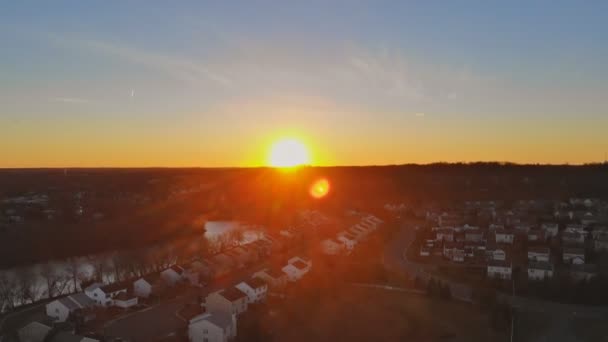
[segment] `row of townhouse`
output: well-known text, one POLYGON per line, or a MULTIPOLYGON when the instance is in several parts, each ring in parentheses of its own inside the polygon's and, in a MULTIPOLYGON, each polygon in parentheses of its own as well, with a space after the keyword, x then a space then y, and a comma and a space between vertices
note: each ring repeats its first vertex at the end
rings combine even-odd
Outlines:
POLYGON ((367 238, 372 232, 376 231, 383 222, 382 220, 372 215, 365 215, 359 222, 348 229, 338 233, 335 238, 326 239, 321 241, 321 247, 324 253, 328 255, 349 254, 355 249, 356 245, 367 238))
POLYGON ((190 342, 226 342, 235 338, 237 334, 237 317, 246 312, 251 304, 260 303, 266 299, 269 287, 282 287, 287 281, 295 282, 302 278, 312 268, 312 262, 297 256, 289 259, 286 264, 281 267, 281 272, 277 274, 275 269, 267 269, 253 274, 251 278, 229 287, 208 294, 202 306, 205 312, 190 319, 188 327, 188 337, 190 342))

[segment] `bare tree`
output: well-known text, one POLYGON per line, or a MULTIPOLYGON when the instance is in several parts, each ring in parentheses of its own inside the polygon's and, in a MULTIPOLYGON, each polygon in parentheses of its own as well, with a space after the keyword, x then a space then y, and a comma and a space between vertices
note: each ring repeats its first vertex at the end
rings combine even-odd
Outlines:
POLYGON ((44 279, 46 283, 47 293, 47 298, 52 298, 58 295, 57 291, 60 285, 59 284, 61 277, 57 271, 54 266, 49 263, 47 263, 42 266, 40 273, 44 279))
POLYGON ((9 309, 14 309, 15 305, 16 291, 16 286, 14 278, 9 275, 3 272, 0 276, 0 309, 5 307, 9 309))
POLYGON ((78 291, 78 284, 80 269, 80 263, 76 258, 72 258, 67 261, 66 269, 66 273, 67 272, 73 285, 72 288, 72 292, 74 292, 78 291))
POLYGON ((42 297, 42 285, 40 281, 38 281, 37 276, 30 270, 26 269, 22 269, 17 271, 16 276, 16 290, 17 298, 22 304, 31 303, 35 302, 42 297))

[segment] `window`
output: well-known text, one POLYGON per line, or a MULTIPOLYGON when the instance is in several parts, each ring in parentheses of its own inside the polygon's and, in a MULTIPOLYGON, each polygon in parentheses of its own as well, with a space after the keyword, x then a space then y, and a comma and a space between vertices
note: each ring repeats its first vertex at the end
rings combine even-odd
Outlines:
POLYGON ((94 297, 97 297, 98 294, 96 293, 94 293, 94 297))
POLYGON ((57 308, 55 308, 55 312, 58 313, 59 313, 59 309, 57 308))
POLYGON ((204 329, 203 332, 203 334, 208 334, 208 329, 204 329))

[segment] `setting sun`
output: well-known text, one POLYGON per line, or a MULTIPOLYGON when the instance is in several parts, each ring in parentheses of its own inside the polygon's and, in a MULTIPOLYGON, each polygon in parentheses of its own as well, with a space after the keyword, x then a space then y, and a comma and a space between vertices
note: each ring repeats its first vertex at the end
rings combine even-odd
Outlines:
POLYGON ((270 151, 269 158, 269 164, 274 167, 292 167, 309 163, 310 163, 307 147, 301 142, 294 139, 283 139, 273 144, 270 151))

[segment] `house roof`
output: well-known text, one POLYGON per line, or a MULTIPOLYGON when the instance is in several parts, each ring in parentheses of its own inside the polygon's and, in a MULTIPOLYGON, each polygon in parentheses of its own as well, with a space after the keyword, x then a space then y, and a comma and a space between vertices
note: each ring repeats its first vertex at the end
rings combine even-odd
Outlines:
POLYGON ((550 249, 548 247, 540 246, 532 246, 528 248, 528 252, 539 253, 543 253, 548 254, 550 253, 550 249))
POLYGON ((297 260, 290 265, 292 265, 297 268, 297 269, 302 270, 308 267, 308 264, 305 263, 300 260, 297 260))
POLYGON ((180 275, 184 272, 184 268, 178 265, 174 265, 169 268, 171 269, 176 272, 176 273, 180 275))
POLYGON ((193 323, 201 320, 205 320, 217 326, 222 328, 224 330, 232 325, 232 316, 226 313, 220 312, 215 312, 211 313, 206 313, 195 317, 189 322, 193 323))
POLYGON ((530 262, 528 266, 529 269, 551 270, 553 270, 553 266, 551 263, 547 262, 530 262))
POLYGON ((59 331, 48 341, 51 342, 80 342, 82 341, 84 337, 83 336, 75 335, 71 333, 64 331, 59 331))
POLYGON ((566 254, 579 254, 584 255, 585 253, 583 248, 570 248, 566 247, 568 248, 564 248, 563 253, 566 254))
POLYGON ((123 282, 115 282, 117 283, 113 283, 106 285, 100 287, 103 292, 107 293, 111 293, 119 291, 128 289, 129 287, 130 286, 123 282))
POLYGON ((57 301, 64 305, 66 307, 71 311, 74 310, 81 308, 81 306, 76 302, 72 300, 68 297, 61 297, 63 298, 58 298, 57 301))
POLYGON ((276 267, 271 267, 273 268, 266 269, 265 272, 267 274, 273 278, 276 279, 280 278, 284 276, 284 274, 280 268, 276 267))
POLYGON ((259 278, 252 278, 245 281, 249 286, 255 289, 261 288, 268 285, 267 284, 264 280, 263 280, 259 278))
POLYGON ((160 274, 158 273, 152 273, 150 274, 144 275, 142 278, 148 283, 151 285, 155 284, 160 281, 160 274))
POLYGON ((51 327, 36 321, 35 321, 26 325, 19 330, 19 336, 26 336, 31 337, 31 341, 43 341, 45 337, 51 329, 51 327))
POLYGON ((218 293, 225 298, 230 301, 235 301, 248 296, 247 295, 247 294, 235 287, 230 287, 226 289, 218 293))
POLYGON ((511 262, 506 260, 505 261, 499 260, 492 260, 488 262, 488 266, 499 267, 506 267, 511 268, 511 262))
POLYGON ((116 300, 124 301, 132 299, 137 297, 133 294, 130 294, 126 292, 121 292, 115 297, 113 298, 116 300))
POLYGON ((81 292, 77 293, 76 293, 69 296, 72 300, 76 301, 81 307, 87 307, 95 305, 94 301, 85 294, 81 292))

